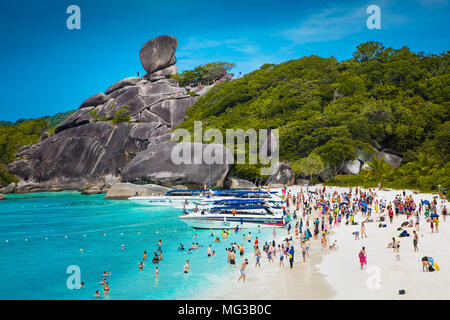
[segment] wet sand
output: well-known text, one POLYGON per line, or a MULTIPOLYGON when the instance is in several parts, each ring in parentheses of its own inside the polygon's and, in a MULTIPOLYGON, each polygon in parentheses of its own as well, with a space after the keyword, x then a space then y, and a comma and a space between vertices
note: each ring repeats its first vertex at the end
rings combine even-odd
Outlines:
MULTIPOLYGON (((243 283, 242 278, 238 284, 237 280, 240 275, 240 266, 243 260, 238 255, 235 269, 231 265, 229 271, 225 274, 216 276, 212 279, 217 285, 213 288, 205 291, 198 299, 211 299, 216 300, 229 299, 233 300, 250 299, 260 300, 265 299, 311 300, 322 299, 331 299, 336 293, 326 280, 324 275, 320 273, 317 267, 322 261, 324 256, 329 252, 326 250, 321 250, 320 240, 311 240, 311 251, 310 256, 304 264, 303 262, 299 238, 295 240, 294 228, 291 228, 291 234, 294 241, 290 241, 291 246, 293 243, 295 252, 293 269, 290 269, 287 257, 284 260, 284 266, 280 267, 278 254, 274 259, 274 263, 269 263, 266 254, 262 250, 262 245, 266 241, 273 241, 272 237, 260 240, 260 248, 262 252, 261 263, 261 267, 255 267, 255 258, 253 252, 253 243, 251 248, 246 247, 247 253, 243 258, 248 258, 249 262, 246 272, 246 282, 243 283)), ((287 232, 285 229, 277 228, 276 245, 281 244, 283 239, 287 238, 287 232)), ((309 222, 311 223, 317 215, 317 212, 313 212, 309 222)))

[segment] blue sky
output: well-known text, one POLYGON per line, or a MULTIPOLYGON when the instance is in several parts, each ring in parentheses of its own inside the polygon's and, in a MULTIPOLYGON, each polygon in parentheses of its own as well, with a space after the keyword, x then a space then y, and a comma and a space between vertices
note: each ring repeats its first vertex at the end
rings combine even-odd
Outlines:
POLYGON ((1 119, 14 121, 20 118, 33 118, 78 108, 85 99, 98 92, 102 92, 113 83, 123 78, 145 73, 139 61, 139 50, 145 42, 161 34, 170 34, 178 38, 177 65, 180 71, 213 61, 226 61, 236 63, 235 73, 249 73, 265 63, 277 63, 314 54, 324 57, 334 56, 340 60, 349 59, 358 44, 371 40, 381 41, 385 46, 399 47, 407 46, 413 50, 428 53, 438 53, 449 50, 450 10, 449 0, 411 0, 401 1, 387 0, 355 1, 351 0, 331 1, 301 1, 229 0, 225 1, 205 0, 190 1, 180 0, 89 0, 52 1, 38 0, 34 1, 1 1, 0 6, 0 32, 2 44, 0 52, 1 74, 0 80, 1 96, 1 119), (69 30, 66 26, 66 8, 73 3, 81 8, 81 30, 69 30), (365 12, 369 5, 378 5, 381 10, 381 30, 370 30, 365 26, 369 14, 365 12))

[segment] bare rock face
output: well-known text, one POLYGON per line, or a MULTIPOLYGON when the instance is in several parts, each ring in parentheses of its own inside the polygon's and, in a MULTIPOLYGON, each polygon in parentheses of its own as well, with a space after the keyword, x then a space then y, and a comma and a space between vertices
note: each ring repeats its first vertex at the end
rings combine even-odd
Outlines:
POLYGON ((106 97, 104 93, 97 93, 84 101, 80 106, 79 109, 81 109, 85 108, 102 104, 106 101, 106 97))
POLYGON ((139 53, 140 60, 145 70, 150 74, 161 69, 168 67, 176 63, 175 53, 177 48, 178 41, 175 37, 168 35, 164 35, 153 39, 144 44, 139 53))
POLYGON ((156 145, 146 150, 139 153, 122 171, 122 176, 124 181, 133 182, 159 182, 165 184, 174 185, 178 184, 197 185, 201 186, 207 184, 214 186, 221 187, 228 172, 231 162, 232 154, 224 145, 214 144, 187 143, 165 142, 156 145), (200 161, 201 163, 196 164, 194 158, 195 153, 203 155, 207 152, 213 156, 224 160, 219 163, 213 163, 209 165, 204 161, 200 161), (187 150, 189 160, 184 163, 177 163, 172 156, 173 153, 185 154, 181 150, 187 150))

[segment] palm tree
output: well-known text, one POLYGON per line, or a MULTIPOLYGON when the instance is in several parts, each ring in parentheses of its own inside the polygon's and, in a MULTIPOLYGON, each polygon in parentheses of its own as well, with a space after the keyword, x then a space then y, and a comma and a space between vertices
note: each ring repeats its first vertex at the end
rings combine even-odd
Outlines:
POLYGON ((373 156, 373 158, 369 161, 366 163, 370 166, 369 172, 371 176, 375 177, 376 181, 379 182, 379 183, 391 173, 392 173, 393 168, 390 164, 385 161, 385 157, 383 156, 379 157, 375 156, 373 156))

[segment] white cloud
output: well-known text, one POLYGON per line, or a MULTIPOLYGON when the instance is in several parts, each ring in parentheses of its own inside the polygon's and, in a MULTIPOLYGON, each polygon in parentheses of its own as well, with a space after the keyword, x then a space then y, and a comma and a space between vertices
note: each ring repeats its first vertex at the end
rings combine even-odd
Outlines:
POLYGON ((367 15, 365 12, 365 8, 359 8, 350 11, 336 8, 324 10, 317 14, 312 15, 302 22, 298 27, 281 31, 281 35, 296 44, 301 44, 313 42, 322 42, 341 39, 350 34, 363 31, 365 24, 367 15))
POLYGON ((204 39, 190 38, 185 46, 181 47, 179 51, 186 55, 187 55, 198 50, 202 50, 206 49, 223 47, 224 48, 230 49, 247 54, 253 54, 257 53, 260 49, 259 45, 251 41, 247 38, 228 39, 222 40, 212 40, 204 39))
POLYGON ((419 0, 419 3, 424 7, 428 9, 431 9, 440 7, 445 6, 448 4, 448 0, 419 0))

